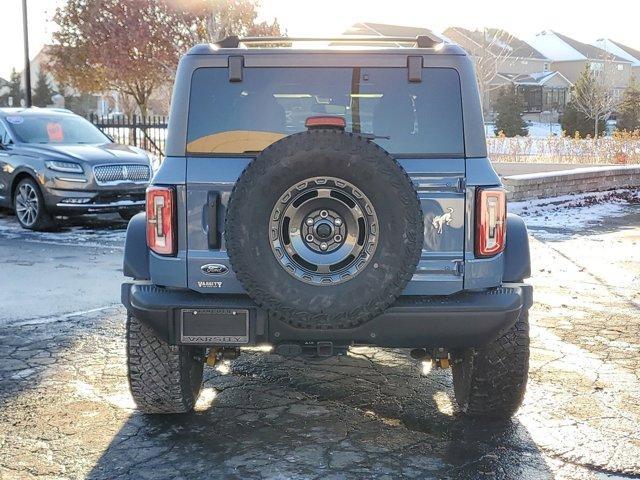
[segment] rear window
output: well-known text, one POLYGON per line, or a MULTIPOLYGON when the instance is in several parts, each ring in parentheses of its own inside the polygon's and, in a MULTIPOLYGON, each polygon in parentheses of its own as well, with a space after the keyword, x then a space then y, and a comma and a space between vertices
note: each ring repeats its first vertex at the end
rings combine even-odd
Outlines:
POLYGON ((377 136, 374 141, 391 153, 397 155, 460 155, 464 154, 460 83, 457 71, 447 68, 424 68, 421 83, 408 83, 406 68, 310 68, 244 68, 242 82, 229 82, 227 68, 202 68, 195 71, 192 78, 188 125, 187 152, 193 154, 250 154, 258 152, 285 136, 305 130, 305 121, 309 116, 334 115, 345 118, 347 131, 377 136))

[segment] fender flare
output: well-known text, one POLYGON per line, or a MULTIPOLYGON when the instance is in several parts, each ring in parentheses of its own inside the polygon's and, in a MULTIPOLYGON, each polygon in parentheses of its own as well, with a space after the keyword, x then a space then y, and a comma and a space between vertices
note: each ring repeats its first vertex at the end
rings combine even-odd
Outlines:
POLYGON ((149 252, 146 239, 146 213, 142 212, 135 215, 128 224, 125 243, 123 266, 123 275, 139 280, 150 280, 149 261, 149 252))
POLYGON ((520 216, 509 213, 507 217, 506 242, 504 254, 503 282, 519 282, 531 276, 531 267, 529 241, 526 225, 524 221, 520 216))

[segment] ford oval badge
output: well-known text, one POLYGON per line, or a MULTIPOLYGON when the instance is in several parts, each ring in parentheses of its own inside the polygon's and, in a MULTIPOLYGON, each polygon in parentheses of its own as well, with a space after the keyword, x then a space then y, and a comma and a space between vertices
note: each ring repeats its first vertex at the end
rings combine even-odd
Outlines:
POLYGON ((228 267, 224 265, 220 264, 206 264, 201 266, 201 270, 203 274, 208 275, 225 275, 228 271, 228 267))

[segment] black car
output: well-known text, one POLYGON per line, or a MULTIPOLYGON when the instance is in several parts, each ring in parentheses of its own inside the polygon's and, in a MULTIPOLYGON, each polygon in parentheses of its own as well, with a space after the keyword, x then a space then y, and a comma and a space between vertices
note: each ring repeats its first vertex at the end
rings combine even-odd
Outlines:
POLYGON ((35 230, 45 229, 51 226, 56 215, 118 212, 125 220, 144 209, 145 191, 152 174, 150 155, 142 149, 118 144, 85 119, 65 109, 21 108, 2 108, 0 112, 0 206, 13 208, 22 227, 35 230))

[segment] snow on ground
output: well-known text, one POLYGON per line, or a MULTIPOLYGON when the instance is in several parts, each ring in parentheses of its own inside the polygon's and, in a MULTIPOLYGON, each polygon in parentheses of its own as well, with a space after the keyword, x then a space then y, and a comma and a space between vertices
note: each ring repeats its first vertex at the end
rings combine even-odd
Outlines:
MULTIPOLYGON (((559 136, 563 133, 559 123, 555 123, 531 122, 527 122, 527 126, 529 133, 528 137, 538 137, 545 138, 551 135, 559 136)), ((487 137, 496 137, 494 130, 495 127, 494 123, 485 123, 485 132, 487 137)))
POLYGON ((552 124, 536 122, 530 122, 527 126, 529 133, 529 137, 547 137, 551 135, 555 135, 558 136, 562 134, 561 124, 557 123, 552 123, 552 124))
POLYGON ((509 211, 523 217, 530 231, 537 237, 548 240, 566 238, 585 231, 605 228, 617 218, 637 211, 640 216, 640 189, 622 189, 612 191, 587 193, 509 203, 509 211))
POLYGON ((51 231, 39 232, 22 229, 16 218, 7 211, 0 211, 0 238, 7 239, 21 239, 28 242, 63 245, 72 245, 90 247, 114 248, 119 249, 123 248, 126 232, 127 223, 115 215, 107 216, 89 215, 75 218, 59 219, 57 227, 51 231))

